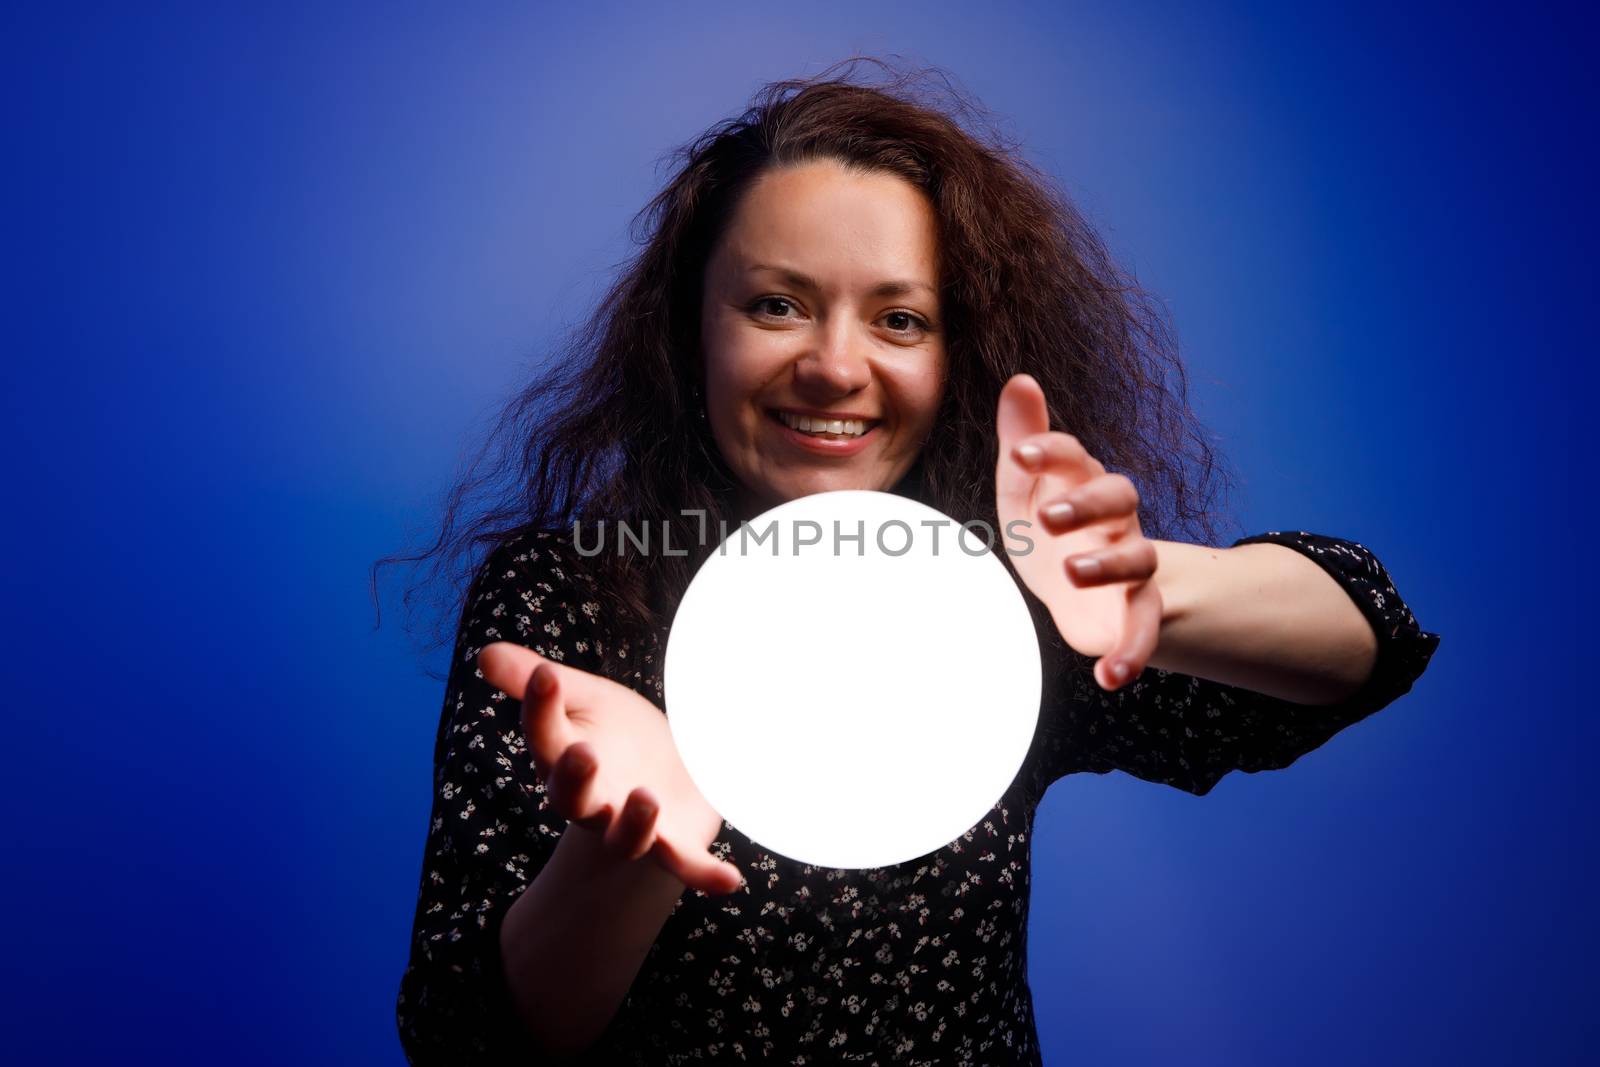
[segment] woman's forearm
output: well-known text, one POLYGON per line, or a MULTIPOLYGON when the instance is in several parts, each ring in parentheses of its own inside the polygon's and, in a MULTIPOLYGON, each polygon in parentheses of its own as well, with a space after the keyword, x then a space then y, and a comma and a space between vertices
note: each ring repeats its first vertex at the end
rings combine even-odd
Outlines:
POLYGON ((1343 588, 1315 562, 1289 547, 1263 542, 1226 548, 1154 540, 1158 558, 1154 580, 1163 595, 1164 611, 1158 646, 1147 665, 1199 677, 1307 705, 1332 705, 1355 693, 1370 676, 1376 660, 1377 638, 1368 621, 1343 588))
POLYGON ((512 905, 501 924, 500 943, 505 976, 514 1003, 537 1048, 548 1055, 571 1056, 593 1044, 611 1021, 685 885, 647 858, 629 863, 605 854, 598 833, 570 824, 542 871, 512 905))

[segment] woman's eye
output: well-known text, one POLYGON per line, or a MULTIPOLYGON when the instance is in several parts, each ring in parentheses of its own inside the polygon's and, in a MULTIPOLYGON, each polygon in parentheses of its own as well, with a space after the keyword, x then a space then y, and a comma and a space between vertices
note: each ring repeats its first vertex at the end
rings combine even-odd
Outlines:
POLYGON ((891 331, 899 333, 907 333, 927 329, 927 324, 916 316, 908 312, 896 311, 885 316, 884 321, 891 331))
POLYGON ((757 311, 771 317, 780 318, 789 317, 785 312, 793 310, 793 304, 784 298, 776 297, 763 297, 756 301, 753 307, 757 311))

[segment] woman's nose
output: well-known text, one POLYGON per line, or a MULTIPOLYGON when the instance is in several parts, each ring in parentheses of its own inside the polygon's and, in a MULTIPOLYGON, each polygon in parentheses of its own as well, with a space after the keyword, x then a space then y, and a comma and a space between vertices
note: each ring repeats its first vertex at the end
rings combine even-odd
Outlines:
POLYGON ((797 388, 816 395, 821 399, 830 400, 858 392, 871 382, 871 369, 868 357, 868 339, 859 335, 848 322, 838 322, 814 335, 815 341, 795 364, 795 379, 797 388))

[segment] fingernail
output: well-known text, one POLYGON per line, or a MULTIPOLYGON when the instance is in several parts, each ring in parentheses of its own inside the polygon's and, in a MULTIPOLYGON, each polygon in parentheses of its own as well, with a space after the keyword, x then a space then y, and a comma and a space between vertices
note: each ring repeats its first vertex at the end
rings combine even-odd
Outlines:
POLYGON ((540 695, 546 695, 551 689, 554 681, 550 672, 541 666, 534 673, 531 680, 534 691, 540 695))
POLYGON ((1020 463, 1027 467, 1033 467, 1039 464, 1043 457, 1043 450, 1037 445, 1028 444, 1017 446, 1016 455, 1020 463))
POLYGON ((1126 679, 1129 671, 1128 665, 1124 662, 1120 661, 1114 661, 1110 668, 1110 674, 1113 680, 1120 683, 1126 679))
POLYGON ((1097 576, 1102 568, 1101 563, 1097 558, 1090 557, 1073 560, 1071 565, 1078 575, 1091 578, 1097 576))
POLYGON ((1069 503, 1059 502, 1045 507, 1042 514, 1049 521, 1058 525, 1066 525, 1071 523, 1075 514, 1075 508, 1069 503))

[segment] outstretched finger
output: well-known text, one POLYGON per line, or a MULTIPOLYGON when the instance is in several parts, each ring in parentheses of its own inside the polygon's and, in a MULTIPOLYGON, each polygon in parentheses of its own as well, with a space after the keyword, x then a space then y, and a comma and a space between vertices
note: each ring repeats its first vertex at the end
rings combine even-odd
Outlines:
POLYGON ((1057 430, 1026 436, 1012 445, 1012 458, 1026 470, 1034 474, 1054 473, 1067 476, 1076 484, 1085 482, 1104 473, 1104 468, 1075 436, 1057 430))
POLYGON ((1154 546, 1148 539, 1142 537, 1126 543, 1113 545, 1067 558, 1064 562, 1067 573, 1076 586, 1086 587, 1131 581, 1143 582, 1152 577, 1158 564, 1158 555, 1154 546))
POLYGON ((1143 670, 1157 647, 1164 605, 1159 590, 1153 581, 1146 581, 1130 589, 1124 630, 1115 647, 1095 664, 1095 676, 1105 690, 1114 690, 1134 680, 1143 670))
POLYGON ((1025 514, 1038 476, 1022 464, 1014 453, 1015 447, 1027 438, 1048 432, 1049 420, 1046 399, 1037 381, 1027 374, 1019 374, 1012 377, 1002 389, 997 406, 996 426, 999 443, 999 451, 996 472, 996 496, 1002 514, 1025 514))
POLYGON ((548 666, 566 689, 570 703, 578 707, 587 707, 596 702, 605 686, 615 684, 600 676, 548 659, 532 649, 511 642, 499 641, 486 646, 478 655, 478 664, 485 678, 511 696, 521 699, 536 668, 542 664, 548 666))
POLYGON ((588 742, 578 742, 568 747, 555 762, 547 788, 551 806, 569 820, 592 830, 605 830, 609 814, 599 800, 597 786, 598 762, 588 742))
POLYGON ((566 680, 576 682, 582 678, 581 672, 566 670, 525 647, 507 642, 496 642, 484 648, 478 658, 481 671, 489 682, 522 703, 522 723, 536 767, 544 772, 579 736, 567 719, 561 672, 565 670, 566 680))
POLYGON ((508 695, 520 701, 525 693, 531 676, 539 665, 548 661, 537 653, 525 647, 509 642, 502 641, 489 644, 480 651, 477 658, 478 667, 485 679, 508 695))
POLYGON ((713 857, 702 848, 686 852, 675 847, 671 841, 658 835, 651 852, 665 868, 687 886, 711 894, 726 894, 737 890, 743 883, 743 878, 737 867, 713 857))
POLYGON ((530 676, 522 706, 522 717, 524 732, 537 765, 546 766, 569 751, 580 736, 568 719, 562 685, 552 664, 542 662, 530 676))
POLYGON ((637 787, 629 794, 622 811, 607 830, 604 839, 606 846, 617 854, 630 861, 639 859, 649 851, 654 842, 659 806, 649 791, 643 787, 637 787))
POLYGON ((1137 487, 1127 475, 1119 473, 1105 473, 1095 477, 1057 499, 1044 501, 1039 510, 1045 529, 1055 533, 1060 533, 1109 518, 1124 518, 1135 513, 1139 503, 1137 487))

